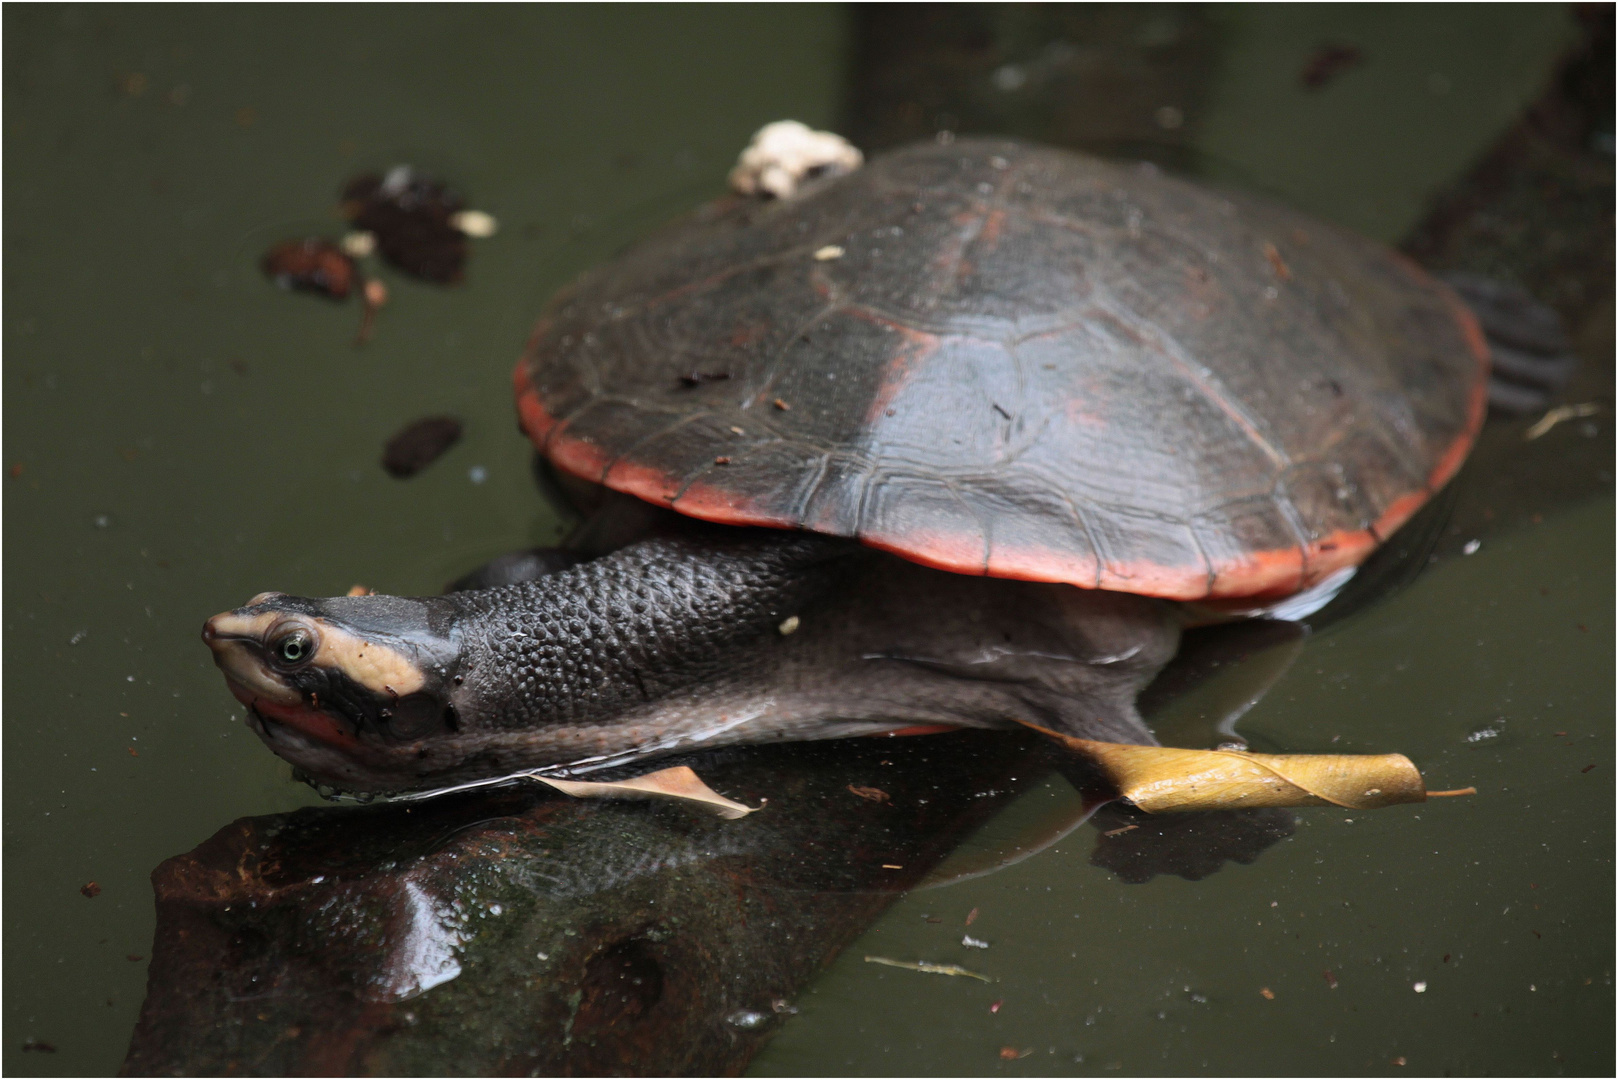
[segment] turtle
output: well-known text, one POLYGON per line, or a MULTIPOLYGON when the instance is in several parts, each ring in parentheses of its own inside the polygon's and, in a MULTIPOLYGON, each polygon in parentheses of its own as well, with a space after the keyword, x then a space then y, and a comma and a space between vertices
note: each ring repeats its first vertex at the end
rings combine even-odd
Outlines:
POLYGON ((1252 195, 1210 189, 1153 168, 1010 140, 963 138, 902 147, 843 174, 811 177, 787 198, 724 197, 585 274, 547 304, 513 374, 520 426, 588 516, 563 546, 497 562, 443 596, 302 598, 271 591, 208 621, 202 635, 266 745, 316 781, 350 792, 420 791, 545 767, 574 776, 687 750, 745 743, 1026 725, 1085 739, 1154 744, 1135 699, 1172 658, 1187 627, 1316 606, 1457 473, 1485 418, 1491 353, 1476 319, 1452 290, 1391 249, 1252 195))

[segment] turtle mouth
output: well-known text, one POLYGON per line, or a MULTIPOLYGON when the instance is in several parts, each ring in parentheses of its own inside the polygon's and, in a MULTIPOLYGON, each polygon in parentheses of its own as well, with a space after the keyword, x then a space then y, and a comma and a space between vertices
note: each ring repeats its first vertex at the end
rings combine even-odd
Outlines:
POLYGON ((358 740, 344 718, 332 712, 301 701, 294 705, 262 696, 227 674, 226 682, 233 695, 246 706, 250 714, 257 722, 261 735, 281 729, 291 729, 311 741, 330 748, 349 750, 358 746, 358 740))
POLYGON ((310 700, 267 667, 260 653, 261 646, 254 637, 222 631, 215 617, 205 627, 203 637, 210 648, 232 694, 257 720, 261 735, 281 729, 291 729, 315 744, 334 749, 351 750, 359 744, 352 727, 341 715, 320 706, 317 699, 310 700))

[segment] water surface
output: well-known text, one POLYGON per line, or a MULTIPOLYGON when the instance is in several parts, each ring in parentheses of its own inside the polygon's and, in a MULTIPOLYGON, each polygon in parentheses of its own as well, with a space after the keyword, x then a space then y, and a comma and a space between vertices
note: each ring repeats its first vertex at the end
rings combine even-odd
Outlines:
MULTIPOLYGON (((556 538, 564 522, 535 495, 509 403, 509 368, 543 299, 582 268, 714 191, 751 130, 783 115, 832 125, 844 90, 845 20, 837 8, 114 8, 42 6, 6 10, 4 375, 5 551, 5 1071, 15 1074, 107 1074, 120 1063, 142 994, 153 923, 148 872, 233 819, 316 802, 248 732, 195 633, 203 617, 263 590, 428 592, 487 556, 556 538), (503 223, 498 237, 476 245, 466 284, 442 291, 388 276, 393 298, 369 347, 351 347, 359 309, 273 290, 255 268, 268 244, 310 230, 336 233, 335 192, 351 173, 405 161, 442 173, 503 223), (412 482, 391 481, 378 466, 382 440, 407 419, 445 410, 467 420, 467 440, 412 482)), ((1611 1072, 1613 579, 1609 415, 1535 443, 1545 471, 1586 470, 1580 498, 1539 507, 1500 503, 1478 554, 1446 560, 1407 591, 1317 638, 1241 729, 1270 748, 1410 753, 1437 787, 1478 786, 1479 797, 1359 816, 1306 810, 1298 834, 1249 867, 1131 887, 1088 865, 1088 830, 999 874, 905 897, 804 994, 756 1073, 1395 1072, 1579 1073, 1611 1072), (1000 980, 991 986, 866 964, 863 954, 964 963, 1000 980), (987 950, 959 944, 971 909, 987 950)), ((1227 18, 1197 147, 1215 177, 1265 190, 1388 240, 1401 235, 1433 192, 1474 160, 1536 91, 1568 33, 1559 8, 1499 7, 1464 15, 1360 7, 1243 9, 1227 18), (1349 34, 1370 60, 1319 95, 1296 88, 1296 61, 1319 41, 1349 34)))

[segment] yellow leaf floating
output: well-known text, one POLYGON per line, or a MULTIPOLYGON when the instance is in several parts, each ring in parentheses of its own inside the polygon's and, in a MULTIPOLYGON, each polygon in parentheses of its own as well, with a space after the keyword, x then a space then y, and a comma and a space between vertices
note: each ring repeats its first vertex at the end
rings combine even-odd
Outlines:
POLYGON ((743 818, 756 810, 722 796, 706 785, 690 767, 677 766, 621 781, 570 781, 529 773, 530 778, 571 796, 582 798, 622 798, 678 801, 702 806, 729 820, 743 818))
POLYGON ((1369 755, 1260 754, 1233 750, 1198 750, 1101 742, 1075 738, 1042 728, 1036 728, 1097 764, 1118 794, 1148 813, 1220 809, 1330 805, 1353 809, 1372 809, 1400 803, 1424 802, 1429 795, 1463 793, 1427 792, 1420 773, 1408 758, 1399 754, 1369 755))

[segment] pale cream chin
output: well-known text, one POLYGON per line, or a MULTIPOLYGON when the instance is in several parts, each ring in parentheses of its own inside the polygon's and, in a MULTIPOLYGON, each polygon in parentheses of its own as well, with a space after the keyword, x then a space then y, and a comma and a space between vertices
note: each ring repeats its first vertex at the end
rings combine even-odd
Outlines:
POLYGON ((232 642, 227 642, 217 650, 223 661, 221 666, 230 682, 234 683, 233 692, 237 686, 251 695, 286 705, 298 705, 301 701, 300 694, 267 671, 252 652, 245 646, 232 642))

